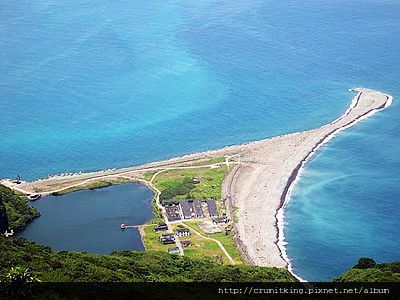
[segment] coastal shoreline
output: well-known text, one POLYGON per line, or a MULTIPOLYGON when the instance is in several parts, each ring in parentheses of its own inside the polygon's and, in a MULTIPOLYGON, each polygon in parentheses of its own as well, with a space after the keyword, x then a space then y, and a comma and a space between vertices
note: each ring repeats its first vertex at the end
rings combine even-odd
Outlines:
POLYGON ((214 158, 229 157, 234 157, 234 162, 238 164, 228 175, 224 181, 222 189, 223 193, 223 199, 228 199, 229 213, 232 221, 236 216, 238 220, 234 225, 236 243, 247 262, 251 264, 262 266, 286 267, 298 280, 305 281, 294 273, 290 260, 286 252, 284 232, 284 210, 290 200, 292 189, 298 181, 307 162, 319 149, 341 131, 354 125, 391 105, 392 97, 383 93, 367 89, 360 88, 351 90, 358 93, 352 100, 351 104, 342 115, 330 123, 315 129, 281 135, 267 139, 227 147, 220 149, 186 155, 179 157, 128 168, 52 177, 31 182, 14 183, 10 180, 4 180, 0 183, 22 193, 41 193, 45 195, 68 189, 72 185, 79 188, 92 181, 120 177, 144 183, 145 174, 169 168, 186 168, 200 163, 205 164, 214 158))
POLYGON ((295 273, 286 252, 284 234, 284 210, 290 198, 292 189, 299 179, 305 165, 314 153, 318 151, 320 147, 336 136, 339 132, 354 125, 391 105, 393 99, 389 95, 367 89, 360 89, 351 90, 358 93, 353 99, 348 109, 339 117, 330 123, 315 129, 281 136, 260 142, 244 153, 240 164, 235 172, 234 178, 229 178, 229 187, 225 195, 233 198, 231 205, 239 208, 239 223, 234 226, 238 240, 237 245, 241 247, 252 264, 266 266, 286 267, 299 281, 306 281, 295 273))
MULTIPOLYGON (((285 209, 290 201, 293 189, 299 181, 304 170, 307 164, 315 153, 332 139, 339 133, 344 130, 351 127, 365 119, 369 118, 376 113, 392 105, 393 97, 385 93, 387 99, 385 103, 376 109, 372 109, 351 122, 331 132, 318 142, 312 150, 298 165, 293 171, 287 182, 284 192, 281 197, 280 206, 275 216, 276 220, 277 236, 276 244, 280 251, 281 256, 287 264, 287 268, 290 273, 300 281, 305 282, 307 281, 294 272, 293 267, 288 256, 286 247, 287 243, 285 240, 284 231, 284 222, 285 218, 284 213, 285 209)), ((352 104, 344 114, 332 122, 330 124, 335 124, 348 115, 353 108, 357 106, 357 104, 363 92, 359 91, 357 96, 353 99, 352 104)))

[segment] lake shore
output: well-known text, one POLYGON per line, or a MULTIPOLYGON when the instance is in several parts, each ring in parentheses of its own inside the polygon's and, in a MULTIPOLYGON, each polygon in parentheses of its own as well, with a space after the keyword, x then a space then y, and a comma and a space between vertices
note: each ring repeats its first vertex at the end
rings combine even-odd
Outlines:
POLYGON ((144 181, 146 173, 168 168, 185 167, 201 164, 207 164, 210 160, 228 155, 231 161, 239 164, 227 175, 223 185, 223 198, 227 198, 228 210, 231 218, 235 220, 234 225, 237 243, 245 259, 249 263, 261 266, 286 267, 293 273, 289 258, 286 253, 284 233, 284 210, 290 198, 291 191, 298 180, 306 163, 315 152, 339 132, 354 125, 360 121, 391 105, 392 97, 386 94, 371 90, 362 88, 352 90, 358 93, 351 105, 342 116, 330 123, 315 129, 280 136, 240 145, 231 146, 221 149, 187 155, 167 160, 129 168, 56 176, 32 182, 23 182, 18 185, 9 180, 4 180, 0 183, 22 193, 39 193, 46 195, 68 189, 72 186, 77 187, 100 180, 122 178, 138 181, 144 181))

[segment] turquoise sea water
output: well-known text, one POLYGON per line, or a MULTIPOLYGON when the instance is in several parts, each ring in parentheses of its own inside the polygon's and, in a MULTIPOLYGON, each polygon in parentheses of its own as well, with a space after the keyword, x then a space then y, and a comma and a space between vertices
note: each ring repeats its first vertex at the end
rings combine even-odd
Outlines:
POLYGON ((154 196, 153 192, 142 184, 125 184, 94 190, 85 190, 67 194, 62 196, 49 196, 31 204, 40 211, 41 216, 33 221, 24 231, 17 236, 48 246, 57 251, 63 250, 84 251, 93 253, 108 254, 114 251, 131 250, 144 250, 138 228, 120 229, 120 224, 135 225, 140 225, 152 220, 152 207, 151 202, 154 196))
POLYGON ((286 214, 288 250, 295 270, 306 279, 328 279, 345 270, 361 255, 372 255, 378 260, 400 259, 398 210, 400 206, 398 185, 399 171, 400 129, 398 100, 400 95, 400 3, 396 1, 361 0, 357 1, 268 1, 226 0, 146 1, 128 0, 104 1, 50 0, 37 2, 3 0, 0 11, 0 135, 0 177, 14 177, 19 174, 25 179, 35 179, 51 173, 84 171, 131 165, 315 127, 330 121, 345 111, 353 96, 347 92, 348 88, 360 86, 386 91, 395 97, 392 107, 344 133, 326 146, 312 161, 296 189, 286 214), (333 260, 338 268, 328 267, 333 260), (354 236, 364 236, 362 241, 354 236))

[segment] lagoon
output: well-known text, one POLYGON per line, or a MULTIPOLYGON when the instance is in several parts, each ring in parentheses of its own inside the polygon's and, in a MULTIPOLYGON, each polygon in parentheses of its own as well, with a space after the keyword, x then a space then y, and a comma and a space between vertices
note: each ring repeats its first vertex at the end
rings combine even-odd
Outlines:
POLYGON ((65 250, 80 251, 102 254, 108 254, 114 251, 131 250, 144 250, 140 235, 137 229, 120 230, 120 224, 138 225, 146 223, 152 219, 152 200, 155 194, 144 185, 136 183, 129 183, 95 190, 83 190, 59 196, 49 196, 31 204, 40 211, 41 216, 35 220, 22 232, 17 236, 48 246, 57 251, 65 250))

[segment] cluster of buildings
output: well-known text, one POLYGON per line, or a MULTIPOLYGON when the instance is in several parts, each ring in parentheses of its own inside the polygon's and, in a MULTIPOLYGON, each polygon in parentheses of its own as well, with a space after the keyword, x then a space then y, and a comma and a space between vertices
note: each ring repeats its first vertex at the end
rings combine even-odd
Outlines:
MULTIPOLYGON (((216 225, 221 225, 228 222, 226 215, 219 216, 215 200, 210 199, 206 200, 189 199, 187 200, 161 200, 161 205, 165 208, 166 216, 169 222, 184 220, 207 218, 209 217, 213 219, 207 222, 216 225)), ((159 237, 160 241, 163 245, 169 245, 176 244, 178 238, 187 237, 191 235, 190 230, 184 227, 178 227, 174 233, 164 233, 159 237)), ((155 233, 156 232, 168 231, 168 225, 163 222, 157 224, 154 228, 155 233)), ((168 248, 168 253, 173 254, 179 254, 180 252, 178 247, 168 248)), ((180 243, 183 247, 188 247, 192 245, 191 240, 181 240, 180 243)))
POLYGON ((213 218, 218 217, 218 213, 216 204, 215 200, 203 200, 189 199, 180 201, 178 200, 162 200, 161 203, 165 208, 166 213, 167 217, 170 222, 180 220, 184 220, 196 218, 200 218, 211 217, 213 218))
MULTIPOLYGON (((161 235, 160 237, 160 241, 164 244, 171 244, 175 243, 175 236, 178 237, 183 237, 190 236, 191 234, 189 229, 182 227, 181 228, 177 228, 175 233, 166 233, 161 235)), ((164 223, 160 223, 154 227, 154 230, 157 232, 161 231, 165 231, 168 229, 166 224, 164 223)))
MULTIPOLYGON (((165 245, 174 244, 176 243, 176 238, 190 236, 191 234, 189 229, 182 227, 178 227, 180 228, 177 228, 175 233, 166 233, 161 235, 160 238, 160 242, 165 245)), ((166 223, 158 223, 154 228, 154 232, 167 231, 168 227, 166 223)), ((179 254, 180 251, 178 247, 168 248, 168 253, 171 254, 179 254)), ((188 247, 192 245, 191 241, 189 240, 182 240, 180 242, 183 248, 184 247, 188 247)))

